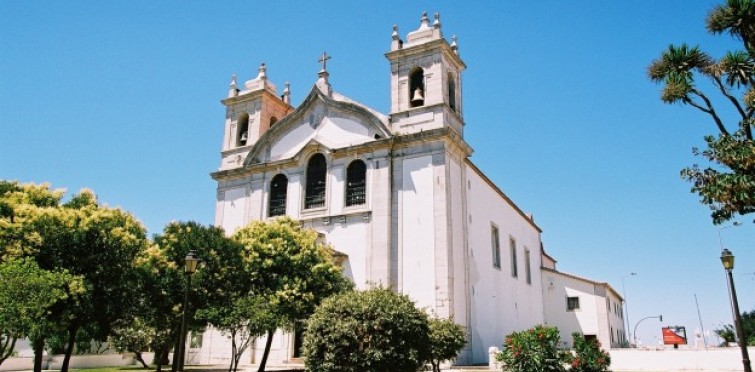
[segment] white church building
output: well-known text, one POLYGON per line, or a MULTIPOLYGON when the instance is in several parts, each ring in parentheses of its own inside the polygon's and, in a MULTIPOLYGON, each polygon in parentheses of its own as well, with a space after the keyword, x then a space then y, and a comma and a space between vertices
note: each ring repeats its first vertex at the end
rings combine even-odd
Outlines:
MULTIPOLYGON (((344 255, 343 271, 361 290, 377 283, 409 296, 420 306, 442 317, 451 317, 468 330, 469 344, 458 359, 457 364, 488 363, 488 348, 501 345, 505 334, 547 322, 545 306, 559 306, 566 313, 567 299, 554 298, 552 290, 542 282, 559 272, 543 268, 541 228, 470 161, 472 149, 464 137, 464 102, 462 76, 465 66, 454 39, 450 44, 443 36, 437 13, 432 21, 424 14, 419 28, 401 39, 395 25, 389 51, 385 55, 390 65, 390 112, 384 114, 342 95, 329 83, 325 52, 321 58, 322 68, 309 94, 299 106, 292 107, 288 83, 281 94, 269 79, 263 63, 256 78, 239 85, 234 77, 227 97, 222 102, 226 108, 220 168, 211 175, 218 185, 215 223, 230 233, 247 223, 287 215, 318 231, 327 242, 344 255)), ((216 331, 208 331, 192 346, 187 363, 226 363, 229 357, 230 340, 216 331)), ((275 334, 270 363, 297 361, 299 337, 293 334, 275 334)), ((265 343, 261 338, 241 363, 258 363, 265 343)), ((623 333, 623 327, 614 322, 615 329, 623 333)))

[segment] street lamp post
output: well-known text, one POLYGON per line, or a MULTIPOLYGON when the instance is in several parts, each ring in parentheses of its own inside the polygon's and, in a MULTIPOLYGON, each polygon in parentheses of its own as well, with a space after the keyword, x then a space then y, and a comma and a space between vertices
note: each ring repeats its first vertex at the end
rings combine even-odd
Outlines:
POLYGON ((622 275, 621 281, 622 279, 622 287, 624 304, 625 312, 624 312, 626 324, 625 334, 627 337, 628 343, 631 338, 631 334, 627 334, 629 333, 629 328, 630 324, 629 320, 628 303, 627 299, 625 286, 624 279, 631 276, 635 276, 638 274, 634 272, 631 273, 623 276, 622 275))
MULTIPOLYGON (((724 247, 721 234, 723 230, 734 227, 738 227, 742 225, 742 222, 736 221, 731 224, 733 225, 724 226, 720 227, 718 231, 719 245, 723 255, 724 247)), ((730 284, 727 279, 727 292, 729 299, 730 305, 732 301, 730 284)), ((734 336, 736 342, 738 337, 735 331, 734 336)), ((737 314, 733 312, 732 317, 737 318, 737 314)))
POLYGON ((658 318, 661 323, 663 320, 662 315, 658 315, 660 316, 649 316, 644 318, 637 322, 634 328, 633 332, 635 344, 636 344, 636 330, 638 326, 641 322, 645 320, 654 318, 658 318))
POLYGON ((185 267, 186 284, 184 296, 181 327, 181 331, 179 337, 179 344, 177 370, 179 372, 183 372, 184 368, 186 343, 186 332, 187 320, 188 296, 191 285, 191 277, 196 271, 199 260, 194 251, 192 250, 185 256, 185 267))
POLYGON ((741 316, 738 305, 738 301, 735 287, 733 279, 732 272, 734 265, 734 255, 727 249, 723 249, 720 258, 728 277, 728 281, 732 308, 734 315, 734 320, 736 332, 738 337, 742 355, 742 360, 745 372, 752 372, 751 365, 747 348, 747 340, 744 336, 744 333, 741 316))

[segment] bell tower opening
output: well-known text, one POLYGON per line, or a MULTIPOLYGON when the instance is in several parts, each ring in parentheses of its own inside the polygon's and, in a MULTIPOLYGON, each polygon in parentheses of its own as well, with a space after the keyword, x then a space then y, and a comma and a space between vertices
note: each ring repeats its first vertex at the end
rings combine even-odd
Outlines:
POLYGON ((245 112, 240 114, 237 120, 236 146, 237 147, 246 146, 248 141, 249 131, 249 114, 245 112))
POLYGON ((417 107, 424 106, 425 99, 424 98, 425 91, 424 80, 424 72, 422 68, 418 67, 411 72, 409 79, 409 95, 410 107, 417 107))
POLYGON ((456 85, 454 77, 452 73, 448 72, 447 76, 448 92, 448 103, 450 108, 454 111, 458 111, 456 107, 456 85))

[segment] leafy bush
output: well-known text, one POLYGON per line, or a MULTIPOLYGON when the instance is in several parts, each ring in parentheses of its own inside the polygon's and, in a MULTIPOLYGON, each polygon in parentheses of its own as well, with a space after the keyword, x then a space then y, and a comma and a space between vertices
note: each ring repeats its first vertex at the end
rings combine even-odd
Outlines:
POLYGON ((602 350, 600 342, 596 339, 587 339, 581 334, 576 332, 572 334, 574 349, 574 354, 568 354, 567 358, 567 362, 571 364, 571 371, 576 372, 604 372, 609 371, 610 361, 610 356, 606 351, 602 350))
POLYGON ((564 354, 559 350, 558 346, 560 341, 558 329, 554 327, 549 327, 538 325, 533 328, 524 331, 511 333, 506 337, 503 345, 503 349, 497 356, 497 360, 504 363, 503 370, 513 372, 534 372, 557 371, 565 371, 562 361, 564 360, 564 354))
POLYGON ((440 363, 455 358, 467 342, 465 332, 463 327, 457 324, 451 319, 436 319, 434 318, 429 320, 430 334, 430 360, 434 372, 440 372, 440 363))
POLYGON ((307 323, 307 328, 304 334, 303 349, 307 370, 314 372, 414 372, 429 360, 430 333, 427 314, 415 307, 414 303, 406 296, 395 293, 387 289, 374 288, 366 291, 351 291, 328 298, 318 307, 307 323))

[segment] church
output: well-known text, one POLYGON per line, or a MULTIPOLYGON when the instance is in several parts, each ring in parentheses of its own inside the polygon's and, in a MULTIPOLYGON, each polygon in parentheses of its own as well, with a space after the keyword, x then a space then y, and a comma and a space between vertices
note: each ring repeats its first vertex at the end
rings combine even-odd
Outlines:
MULTIPOLYGON (((455 363, 465 365, 488 362, 488 348, 501 345, 505 334, 547 323, 542 272, 544 256, 541 239, 541 228, 471 161, 472 147, 465 140, 464 102, 462 76, 466 67, 453 37, 450 43, 444 38, 438 13, 431 20, 423 13, 419 27, 402 38, 394 25, 389 51, 385 55, 390 68, 390 112, 382 113, 342 95, 329 83, 328 54, 323 53, 317 79, 301 105, 292 106, 288 82, 281 93, 267 77, 267 66, 261 65, 257 76, 240 85, 233 76, 227 98, 222 101, 226 108, 220 168, 210 175, 217 183, 215 224, 230 232, 250 222, 288 215, 320 233, 321 238, 341 254, 343 271, 361 290, 377 284, 410 296, 418 306, 440 317, 450 317, 467 329, 469 343, 455 363)), ((208 330, 189 352, 187 363, 223 363, 229 359, 226 337, 208 330)), ((274 338, 270 363, 285 363, 298 360, 298 334, 277 333, 274 338)), ((258 362, 265 343, 261 338, 241 364, 258 362)))

